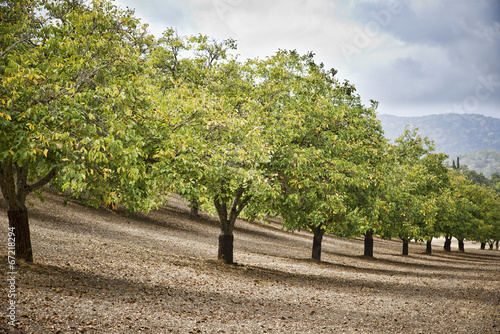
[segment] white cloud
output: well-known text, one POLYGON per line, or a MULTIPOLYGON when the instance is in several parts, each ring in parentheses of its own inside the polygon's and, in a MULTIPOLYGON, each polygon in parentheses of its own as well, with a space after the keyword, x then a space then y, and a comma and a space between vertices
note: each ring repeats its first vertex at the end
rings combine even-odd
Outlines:
POLYGON ((327 32, 331 30, 334 6, 328 1, 287 1, 283 0, 275 1, 235 1, 219 0, 207 5, 203 5, 204 1, 198 0, 190 0, 191 8, 193 8, 194 18, 198 24, 202 33, 221 38, 233 38, 237 40, 242 53, 250 57, 268 55, 275 52, 278 48, 297 49, 304 52, 319 49, 327 43, 332 43, 332 36, 327 32))
MULTIPOLYGON (((346 1, 318 0, 314 1, 298 0, 190 0, 186 1, 174 0, 120 0, 119 3, 136 6, 138 16, 151 25, 151 29, 157 36, 167 27, 175 27, 182 36, 201 33, 218 39, 235 38, 238 43, 238 51, 243 58, 263 57, 273 54, 279 49, 296 49, 301 53, 312 51, 317 55, 316 60, 338 70, 340 79, 348 79, 355 84, 364 101, 371 99, 379 100, 381 111, 398 113, 406 103, 408 110, 434 113, 460 102, 475 91, 478 77, 493 74, 499 79, 500 65, 500 19, 492 13, 500 7, 491 0, 473 2, 462 0, 452 2, 429 0, 408 1, 396 0, 356 0, 346 1)), ((481 108, 487 106, 488 114, 500 109, 500 94, 492 94, 488 101, 482 101, 481 108)))

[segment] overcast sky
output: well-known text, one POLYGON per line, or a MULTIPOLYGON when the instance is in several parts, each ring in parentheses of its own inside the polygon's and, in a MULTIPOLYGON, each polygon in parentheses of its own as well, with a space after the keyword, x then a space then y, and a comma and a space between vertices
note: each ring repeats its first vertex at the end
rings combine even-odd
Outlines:
POLYGON ((379 101, 379 113, 408 116, 448 113, 476 113, 500 118, 500 0, 492 0, 314 0, 120 0, 115 3, 123 8, 128 7, 135 9, 137 16, 150 25, 150 31, 158 37, 168 27, 174 27, 181 36, 201 33, 218 39, 234 38, 238 44, 238 52, 242 59, 257 57, 262 58, 273 54, 279 49, 295 49, 301 53, 311 51, 316 54, 316 61, 338 70, 337 78, 354 83, 365 104, 371 99, 379 101))

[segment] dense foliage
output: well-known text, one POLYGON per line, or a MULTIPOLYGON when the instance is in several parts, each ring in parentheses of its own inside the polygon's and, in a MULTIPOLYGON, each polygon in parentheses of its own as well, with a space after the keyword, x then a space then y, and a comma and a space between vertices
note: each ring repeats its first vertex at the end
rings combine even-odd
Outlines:
POLYGON ((362 104, 353 84, 336 80, 336 71, 316 62, 312 53, 301 55, 294 51, 280 50, 268 58, 240 61, 234 54, 237 45, 234 40, 216 41, 204 35, 180 37, 170 28, 156 41, 129 11, 122 11, 106 0, 95 0, 87 4, 76 1, 54 1, 8 0, 1 4, 0 71, 0 188, 7 203, 10 228, 16 229, 16 257, 32 261, 26 198, 30 192, 41 191, 47 183, 88 204, 122 203, 131 211, 146 211, 163 205, 171 193, 182 194, 194 207, 209 210, 218 216, 221 229, 218 258, 227 263, 233 263, 233 229, 240 214, 250 219, 280 216, 285 228, 291 230, 306 229, 313 233, 312 257, 320 261, 322 236, 327 233, 348 237, 380 235, 385 238, 401 238, 406 245, 412 239, 430 242, 433 237, 443 236, 484 242, 499 239, 499 198, 491 186, 474 184, 462 173, 445 168, 445 154, 433 153, 433 143, 415 131, 407 131, 391 145, 386 140, 376 114, 376 101, 369 107, 362 104))
POLYGON ((388 169, 388 187, 383 196, 382 204, 384 209, 380 217, 384 228, 382 236, 387 237, 397 236, 403 240, 403 254, 408 255, 408 242, 413 239, 430 241, 437 234, 435 229, 438 207, 438 198, 445 189, 449 188, 448 169, 443 165, 446 155, 433 153, 433 143, 426 138, 422 138, 415 130, 411 131, 407 129, 403 135, 396 140, 395 144, 389 147, 389 155, 392 160, 388 169))
MULTIPOLYGON (((137 180, 141 178, 142 142, 137 129, 149 103, 140 77, 145 71, 144 56, 150 39, 138 20, 128 11, 121 11, 106 1, 95 1, 88 6, 76 1, 21 1, 4 1, 0 7, 1 31, 0 71, 2 76, 0 90, 0 187, 9 207, 9 220, 16 233, 16 241, 29 240, 26 205, 26 197, 31 192, 39 190, 49 182, 55 180, 62 190, 68 189, 78 197, 95 204, 109 200, 140 198, 142 194, 137 180)), ((18 256, 31 260, 31 245, 18 243, 16 251, 18 256)))

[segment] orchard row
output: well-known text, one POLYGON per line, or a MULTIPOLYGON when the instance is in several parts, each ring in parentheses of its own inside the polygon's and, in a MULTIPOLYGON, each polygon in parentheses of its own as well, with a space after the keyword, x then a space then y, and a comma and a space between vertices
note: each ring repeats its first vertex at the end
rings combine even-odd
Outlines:
POLYGON ((6 2, 0 9, 2 23, 0 36, 0 186, 8 207, 9 225, 16 230, 16 257, 33 261, 26 203, 29 193, 38 194, 48 184, 91 205, 122 203, 131 211, 147 211, 164 205, 169 194, 178 193, 191 202, 192 209, 202 208, 213 212, 220 219, 219 258, 228 263, 233 263, 233 231, 237 218, 260 219, 279 216, 287 230, 307 229, 313 233, 312 257, 320 261, 322 236, 327 232, 342 237, 366 236, 365 255, 373 256, 373 236, 402 239, 406 255, 409 239, 428 241, 441 236, 485 242, 500 239, 499 197, 492 189, 472 184, 464 175, 443 165, 446 155, 433 152, 433 144, 414 130, 408 130, 392 144, 385 138, 376 114, 377 102, 363 105, 353 83, 336 79, 337 71, 317 62, 312 53, 301 55, 295 51, 279 50, 268 58, 239 60, 234 40, 217 41, 205 36, 180 37, 170 28, 158 39, 151 36, 131 11, 119 9, 106 0, 89 2, 20 0, 6 2))

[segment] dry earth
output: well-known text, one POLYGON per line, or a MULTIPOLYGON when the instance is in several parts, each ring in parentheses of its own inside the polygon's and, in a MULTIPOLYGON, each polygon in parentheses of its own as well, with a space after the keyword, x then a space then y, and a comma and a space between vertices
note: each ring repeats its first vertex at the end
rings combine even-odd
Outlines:
MULTIPOLYGON (((5 288, 1 293, 0 332, 13 333, 388 333, 500 333, 500 250, 479 250, 477 244, 468 244, 465 253, 460 253, 454 246, 451 253, 445 253, 436 243, 433 255, 424 255, 425 246, 415 243, 410 244, 410 257, 401 257, 401 242, 375 239, 375 259, 363 258, 363 239, 346 240, 327 236, 324 241, 321 264, 308 260, 311 250, 311 235, 304 232, 292 234, 281 230, 279 224, 261 224, 238 221, 235 233, 235 265, 225 265, 215 260, 219 230, 216 221, 207 215, 198 218, 190 216, 183 202, 175 198, 166 208, 144 215, 89 208, 73 203, 63 208, 61 198, 49 192, 43 204, 36 200, 30 211, 31 229, 35 260, 33 264, 17 263, 16 327, 8 325, 7 311, 8 295, 5 288)), ((2 285, 7 287, 7 223, 5 202, 0 201, 1 274, 2 285)))

